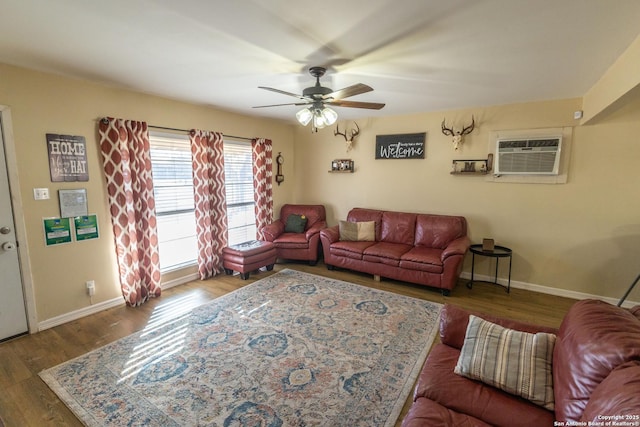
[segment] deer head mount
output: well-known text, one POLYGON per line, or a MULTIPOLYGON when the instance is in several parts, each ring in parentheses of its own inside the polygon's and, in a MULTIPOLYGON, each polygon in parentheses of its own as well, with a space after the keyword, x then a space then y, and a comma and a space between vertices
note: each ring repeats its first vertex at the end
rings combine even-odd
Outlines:
POLYGON ((355 137, 359 135, 360 131, 360 130, 356 122, 354 122, 356 129, 345 130, 345 132, 343 133, 339 132, 339 125, 336 126, 336 130, 334 132, 334 136, 340 135, 344 137, 347 150, 348 153, 352 148, 353 141, 355 137))
POLYGON ((458 150, 459 147, 461 147, 464 141, 463 140, 464 135, 470 134, 474 129, 475 125, 475 121, 472 115, 472 123, 468 126, 464 127, 459 131, 455 132, 453 128, 448 128, 447 129, 444 118, 441 125, 442 129, 442 134, 453 137, 452 140, 455 150, 458 150))

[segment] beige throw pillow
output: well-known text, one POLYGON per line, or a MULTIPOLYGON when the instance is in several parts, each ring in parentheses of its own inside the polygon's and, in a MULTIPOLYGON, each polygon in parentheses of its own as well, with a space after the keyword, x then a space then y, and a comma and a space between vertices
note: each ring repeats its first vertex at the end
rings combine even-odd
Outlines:
POLYGON ((552 363, 556 335, 546 333, 538 333, 534 334, 508 329, 475 316, 470 315, 464 343, 454 373, 477 380, 528 400, 549 410, 554 410, 552 363))
POLYGON ((345 241, 375 241, 375 221, 358 222, 340 221, 339 226, 340 240, 345 241))

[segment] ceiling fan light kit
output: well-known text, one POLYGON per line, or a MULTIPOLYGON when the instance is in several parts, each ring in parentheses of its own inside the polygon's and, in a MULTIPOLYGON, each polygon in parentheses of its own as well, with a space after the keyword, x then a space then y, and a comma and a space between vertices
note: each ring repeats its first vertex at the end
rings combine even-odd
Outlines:
POLYGON ((309 108, 304 108, 296 113, 296 117, 299 123, 303 125, 304 126, 308 125, 311 121, 313 117, 313 114, 309 108))
POLYGON ((329 126, 335 123, 338 117, 337 113, 333 110, 330 108, 326 107, 321 111, 321 115, 326 125, 329 126))
POLYGON ((334 92, 331 88, 321 86, 319 80, 327 70, 323 67, 314 66, 309 69, 310 74, 317 79, 315 85, 304 89, 302 95, 292 93, 273 88, 260 86, 259 88, 298 98, 304 102, 258 106, 253 108, 259 108, 288 105, 307 106, 296 113, 296 118, 301 125, 305 126, 312 122, 312 131, 316 131, 321 128, 333 125, 337 120, 338 114, 327 105, 354 108, 379 109, 383 108, 386 104, 378 103, 351 101, 345 101, 342 99, 368 92, 373 90, 370 86, 359 83, 334 92))
POLYGON ((335 111, 327 107, 315 107, 309 108, 307 107, 297 112, 296 115, 298 122, 304 126, 308 125, 313 120, 313 127, 317 129, 332 125, 336 122, 338 116, 335 111))

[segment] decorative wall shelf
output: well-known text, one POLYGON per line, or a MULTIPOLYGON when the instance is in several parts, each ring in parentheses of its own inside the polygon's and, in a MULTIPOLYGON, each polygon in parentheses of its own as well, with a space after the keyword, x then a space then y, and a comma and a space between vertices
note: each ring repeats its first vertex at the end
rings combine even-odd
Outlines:
POLYGON ((491 152, 486 159, 454 159, 452 162, 452 169, 450 173, 454 175, 487 175, 492 169, 493 159, 493 155, 491 152))
POLYGON ((354 161, 350 159, 336 159, 332 161, 332 162, 330 171, 327 172, 332 173, 353 173, 355 169, 354 165, 354 161))

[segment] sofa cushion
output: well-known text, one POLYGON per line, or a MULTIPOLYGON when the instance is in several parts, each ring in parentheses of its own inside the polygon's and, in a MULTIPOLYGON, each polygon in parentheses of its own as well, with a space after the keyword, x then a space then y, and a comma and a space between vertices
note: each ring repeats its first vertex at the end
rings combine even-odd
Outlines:
POLYGON ((331 244, 329 251, 332 255, 345 257, 360 260, 362 259, 364 250, 375 243, 366 241, 361 242, 343 241, 338 241, 331 244))
POLYGON ((378 242, 366 248, 363 253, 363 260, 371 262, 382 263, 397 266, 402 255, 411 249, 410 245, 396 243, 378 242))
POLYGON ((471 315, 469 320, 464 343, 454 372, 469 378, 479 380, 485 383, 526 399, 549 410, 554 410, 552 371, 552 358, 556 335, 541 333, 531 334, 506 328, 471 315))
POLYGON ((419 397, 412 405, 402 423, 402 427, 448 427, 452 426, 461 427, 491 427, 491 425, 471 416, 453 411, 429 399, 419 397))
POLYGON ((408 213, 385 211, 382 216, 381 231, 381 235, 380 240, 385 242, 396 243, 414 246, 415 234, 416 214, 408 213))
POLYGON ((426 214, 420 214, 416 216, 415 237, 415 246, 422 245, 429 247, 443 249, 452 241, 467 235, 466 218, 459 216, 433 215, 426 214))
POLYGON ((340 240, 347 241, 375 241, 375 221, 354 222, 346 221, 340 221, 339 226, 340 240))
POLYGON ((300 214, 289 214, 286 219, 285 226, 285 233, 303 233, 305 229, 307 222, 307 216, 300 214))
POLYGON ((612 419, 603 419, 602 416, 613 415, 623 417, 614 420, 638 423, 640 419, 640 361, 634 361, 623 364, 617 368, 598 385, 592 394, 582 416, 582 420, 587 422, 592 421, 594 426, 601 422, 612 421, 612 419))
POLYGON ((529 427, 552 426, 555 418, 553 412, 545 409, 526 400, 480 382, 458 375, 453 372, 460 354, 458 350, 443 344, 436 344, 431 351, 418 378, 414 394, 414 400, 423 397, 430 399, 454 411, 472 416, 488 424, 496 426, 508 426, 529 427))
POLYGON ((413 248, 401 256, 400 267, 405 268, 422 271, 427 271, 435 273, 441 273, 443 270, 443 266, 441 258, 442 250, 438 249, 421 246, 413 247, 413 248))
POLYGON ((557 419, 562 421, 579 420, 592 394, 598 386, 615 368, 629 361, 640 360, 640 320, 627 310, 598 300, 583 300, 574 304, 565 316, 560 327, 553 360, 554 386, 557 419))
POLYGON ((279 219, 284 223, 290 214, 306 215, 307 221, 306 228, 313 226, 317 221, 326 221, 326 213, 324 205, 313 205, 291 204, 286 204, 281 207, 279 219))
POLYGON ((283 248, 300 249, 309 247, 309 242, 306 237, 304 233, 287 233, 285 232, 279 236, 273 241, 274 245, 278 248, 283 248))

